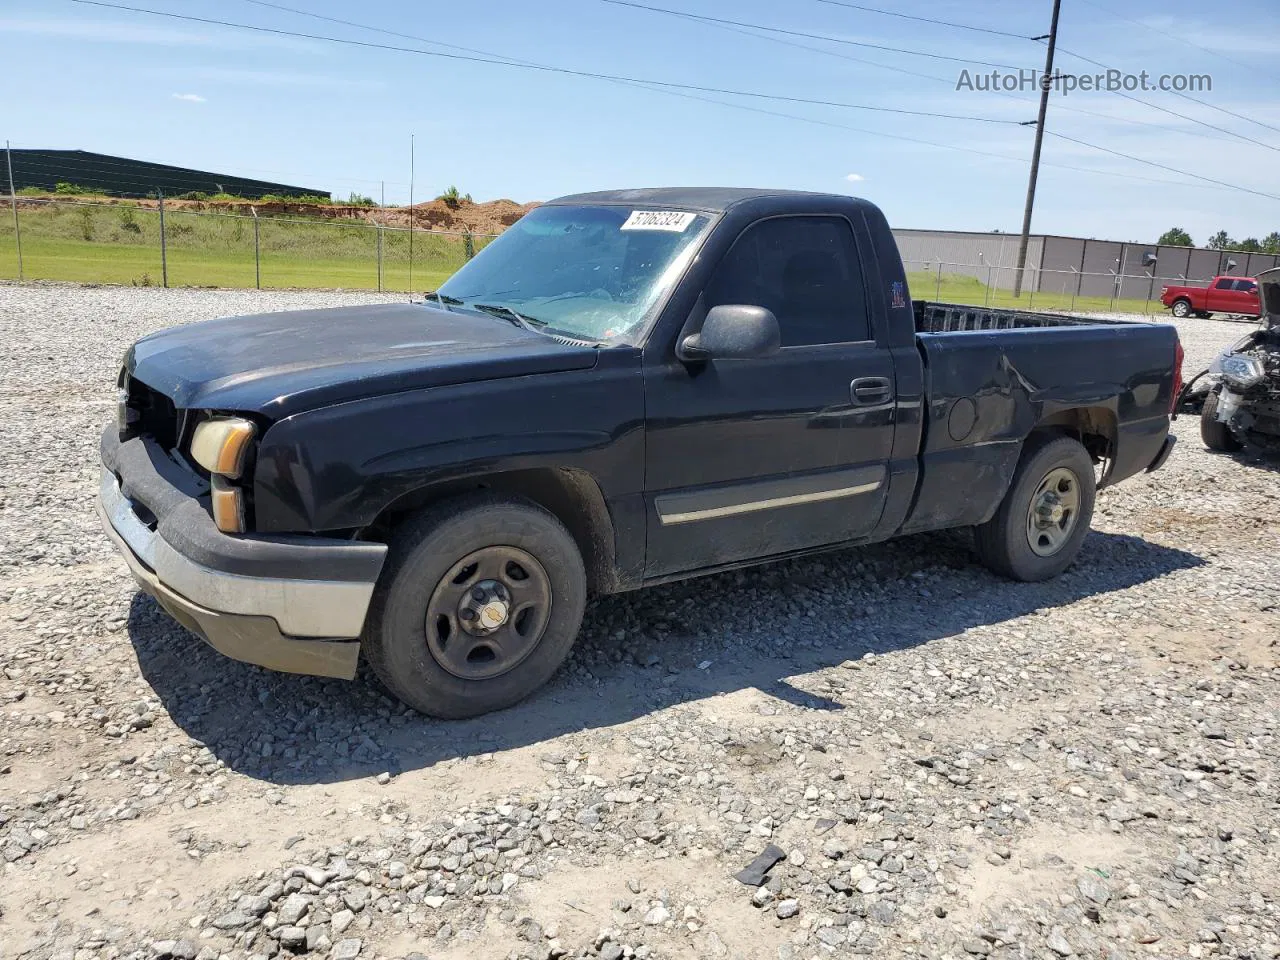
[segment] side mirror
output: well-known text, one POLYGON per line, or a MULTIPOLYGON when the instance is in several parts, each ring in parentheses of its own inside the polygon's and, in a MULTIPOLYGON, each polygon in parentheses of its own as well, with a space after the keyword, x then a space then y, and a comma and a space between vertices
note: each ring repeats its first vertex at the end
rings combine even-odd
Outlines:
POLYGON ((700 332, 684 337, 680 344, 679 353, 681 359, 692 360, 717 359, 746 359, 768 357, 780 349, 780 331, 776 316, 767 308, 747 305, 727 304, 713 307, 707 314, 700 332))

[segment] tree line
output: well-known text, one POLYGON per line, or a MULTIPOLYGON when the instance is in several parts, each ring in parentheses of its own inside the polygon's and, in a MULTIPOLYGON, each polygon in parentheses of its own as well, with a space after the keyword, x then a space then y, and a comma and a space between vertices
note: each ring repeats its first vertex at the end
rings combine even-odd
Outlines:
MULTIPOLYGON (((1251 237, 1236 241, 1224 230, 1220 230, 1208 239, 1206 246, 1211 249, 1256 253, 1280 254, 1280 231, 1273 231, 1261 240, 1251 237)), ((1157 241, 1158 245, 1190 247, 1195 246, 1192 237, 1182 228, 1174 227, 1164 233, 1157 241)))

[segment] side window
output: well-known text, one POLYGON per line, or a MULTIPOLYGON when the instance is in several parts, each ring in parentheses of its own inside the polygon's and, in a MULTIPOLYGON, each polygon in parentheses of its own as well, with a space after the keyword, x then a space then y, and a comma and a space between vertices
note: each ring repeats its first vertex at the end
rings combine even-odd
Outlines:
POLYGON ((1234 281, 1228 278, 1223 278, 1218 280, 1214 287, 1215 289, 1224 290, 1229 290, 1233 289, 1234 281))
POLYGON ((783 347, 871 340, 862 275, 852 230, 843 217, 778 217, 753 224, 740 236, 715 271, 704 292, 707 308, 727 303, 768 307, 778 319, 783 347))
POLYGON ((1240 291, 1252 294, 1257 292, 1256 284, 1251 280, 1238 280, 1236 283, 1236 289, 1240 291))

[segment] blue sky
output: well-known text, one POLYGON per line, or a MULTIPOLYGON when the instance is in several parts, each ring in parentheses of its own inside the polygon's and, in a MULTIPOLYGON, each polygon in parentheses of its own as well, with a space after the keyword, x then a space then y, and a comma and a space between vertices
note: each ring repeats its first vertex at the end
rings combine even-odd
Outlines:
MULTIPOLYGON (((242 31, 52 0, 6 0, 0 4, 0 39, 10 84, 0 134, 16 146, 84 149, 377 196, 385 180, 388 201, 408 199, 410 133, 416 135, 416 180, 419 199, 453 184, 477 198, 543 199, 569 192, 621 186, 708 184, 771 186, 852 193, 878 202, 895 226, 1016 231, 1020 224, 1032 135, 1030 128, 697 94, 754 108, 747 110, 610 82, 242 31), (1001 159, 892 138, 912 138, 1020 159, 1001 159)), ((798 97, 1016 120, 1035 118, 1036 93, 999 95, 955 90, 962 64, 791 37, 825 54, 710 25, 590 0, 438 2, 434 0, 279 0, 287 6, 514 58, 583 70, 798 97)), ((1213 91, 1194 96, 1276 128, 1272 130, 1157 91, 1139 97, 1280 148, 1280 72, 1273 53, 1280 11, 1262 0, 1229 0, 1224 4, 1167 0, 1158 8, 1123 7, 1146 28, 1114 18, 1106 0, 1063 0, 1060 47, 1131 72, 1212 74, 1213 91)), ((1199 243, 1221 227, 1237 238, 1280 230, 1280 201, 1188 183, 1181 176, 1047 137, 1034 231, 1148 241, 1173 224, 1185 227, 1199 243)), ((1276 152, 1104 92, 1078 93, 1051 100, 1048 130, 1209 177, 1277 195, 1276 152)), ((812 0, 644 0, 653 5, 842 39, 1035 68, 1043 65, 1042 44, 918 23, 812 0)), ((1049 0, 994 0, 978 3, 864 0, 864 4, 1031 36, 1047 32, 1049 0)), ((442 50, 235 0, 133 0, 136 6, 318 34, 442 50)), ((1091 74, 1097 67, 1061 54, 1060 69, 1091 74)))

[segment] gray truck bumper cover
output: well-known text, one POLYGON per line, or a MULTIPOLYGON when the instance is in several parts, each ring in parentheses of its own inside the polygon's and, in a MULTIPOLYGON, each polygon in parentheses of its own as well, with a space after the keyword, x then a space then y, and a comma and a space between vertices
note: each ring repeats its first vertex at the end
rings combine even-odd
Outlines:
MULTIPOLYGON (((246 547, 255 555, 263 554, 274 569, 282 564, 269 555, 279 552, 282 560, 292 559, 299 573, 339 570, 349 576, 352 554, 371 560, 363 579, 313 579, 232 572, 197 562, 164 538, 164 518, 157 525, 144 522, 127 492, 132 487, 132 477, 118 478, 109 465, 103 465, 97 508, 105 529, 123 555, 136 581, 182 624, 227 656, 276 670, 349 679, 355 675, 359 651, 359 640, 386 546, 318 538, 291 538, 284 544, 271 538, 233 537, 219 533, 204 513, 209 528, 193 532, 185 522, 184 536, 197 535, 202 541, 201 558, 217 562, 220 543, 225 545, 227 566, 242 565, 246 547)), ((163 479, 144 470, 137 486, 144 491, 163 479)), ((153 508, 145 501, 172 498, 138 497, 147 512, 153 508)))

